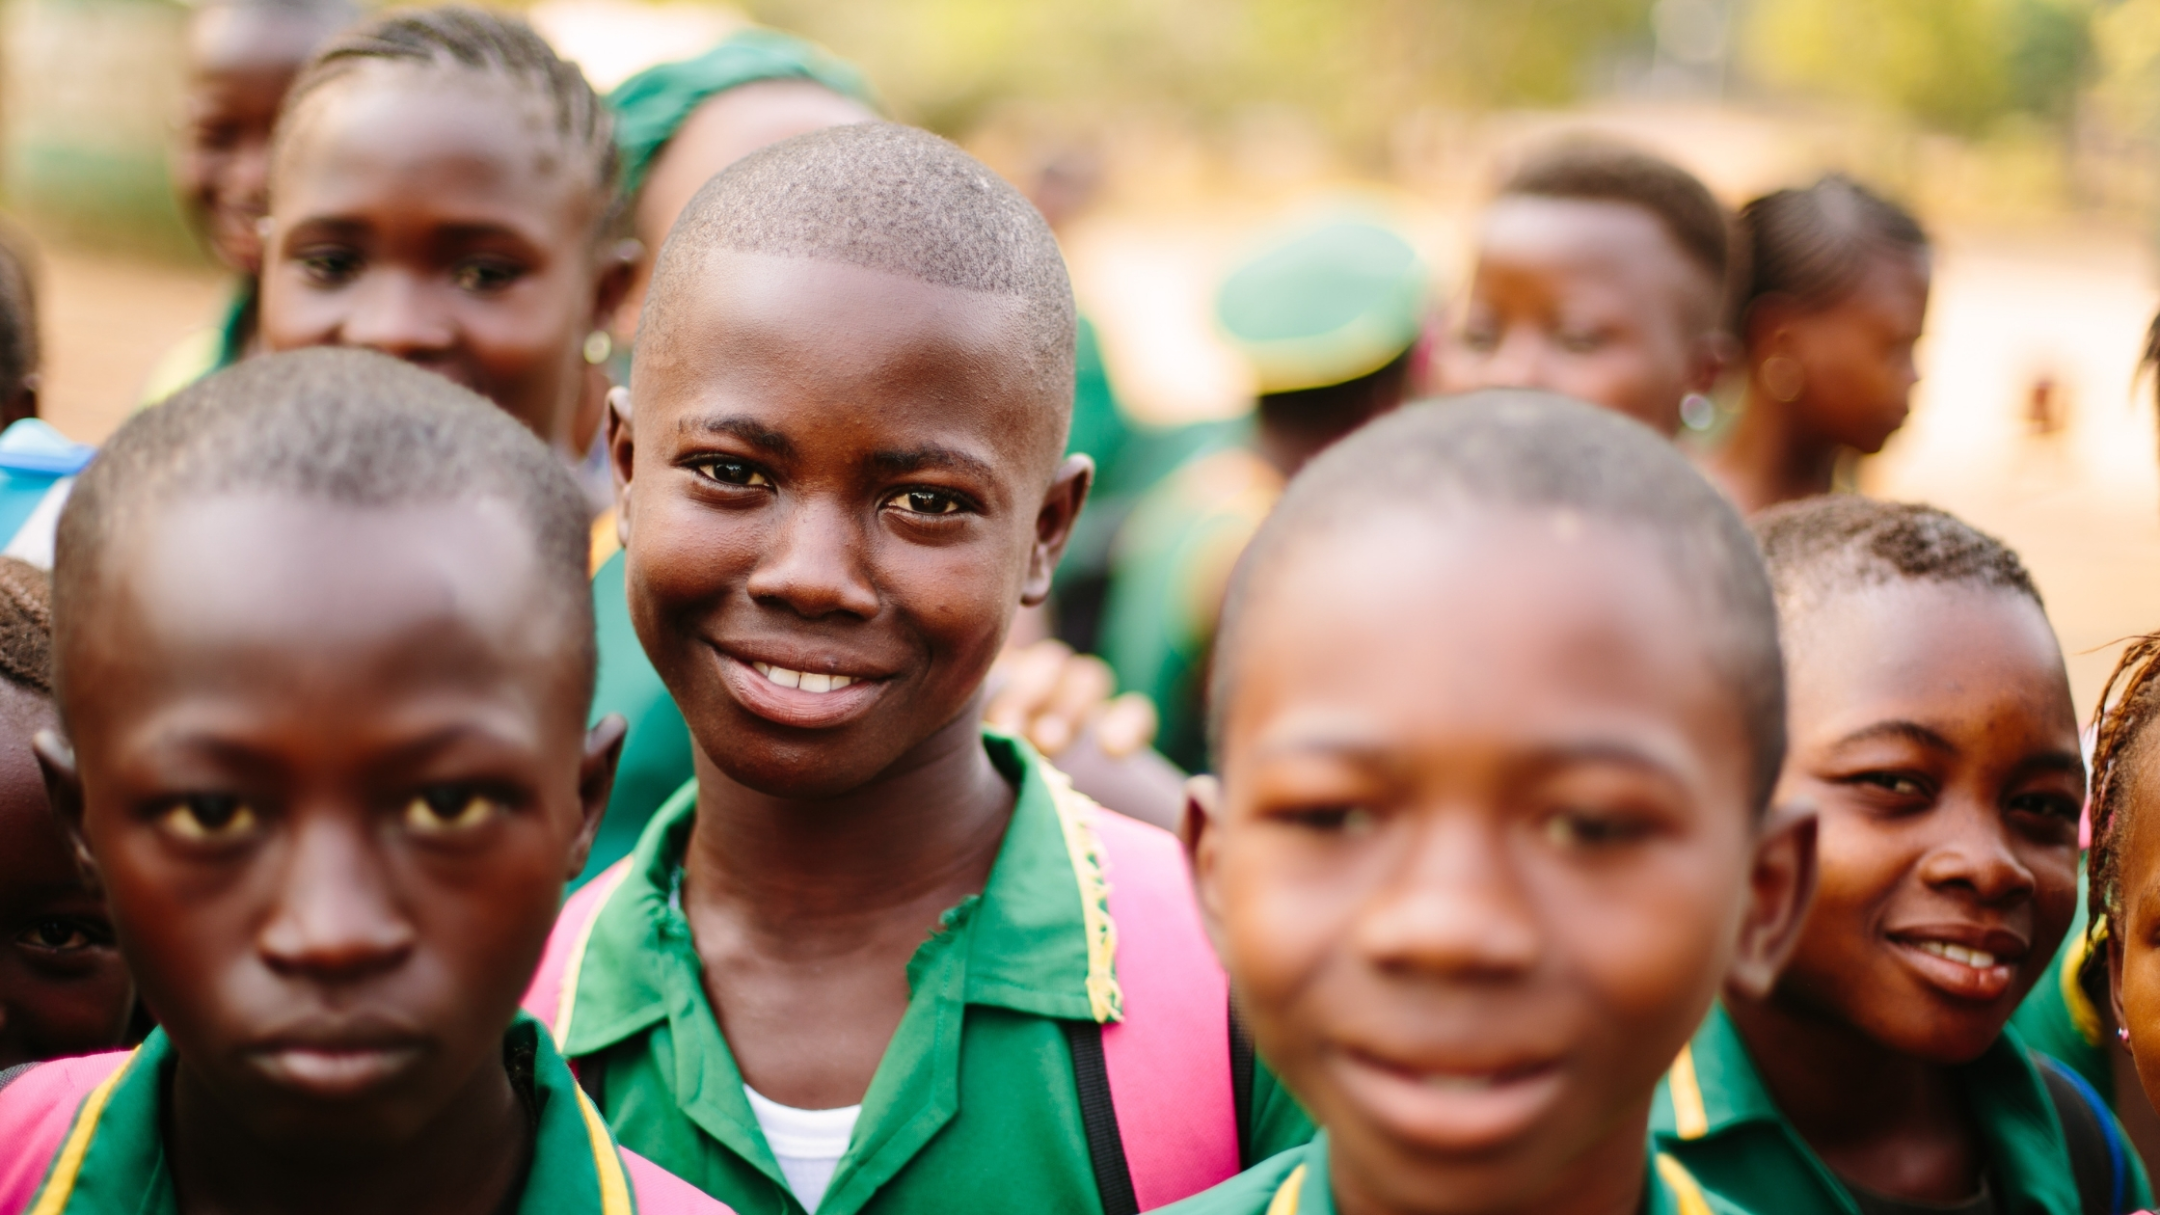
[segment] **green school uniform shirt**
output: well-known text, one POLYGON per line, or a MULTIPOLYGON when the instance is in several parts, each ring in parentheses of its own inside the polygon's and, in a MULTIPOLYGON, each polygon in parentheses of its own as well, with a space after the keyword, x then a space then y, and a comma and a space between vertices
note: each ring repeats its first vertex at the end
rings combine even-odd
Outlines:
MULTIPOLYGON (((71 1142, 90 1122, 87 1150, 72 1171, 63 1157, 45 1180, 33 1210, 44 1212, 53 1201, 52 1215, 178 1215, 179 1209, 161 1129, 174 1054, 166 1035, 155 1030, 105 1088, 92 1092, 70 1133, 71 1142)), ((514 1209, 518 1215, 632 1215, 623 1167, 596 1116, 589 1118, 574 1077, 537 1023, 522 1015, 505 1036, 505 1060, 517 1075, 529 1059, 534 1139, 532 1162, 514 1209)))
MULTIPOLYGON (((1202 1193, 1161 1209, 1160 1215, 1336 1215, 1327 1160, 1327 1140, 1324 1132, 1305 1145, 1277 1155, 1202 1193)), ((1677 1161, 1652 1151, 1649 1158, 1641 1215, 1737 1215, 1737 1207, 1703 1190, 1677 1161)), ((1782 1215, 1783 1208, 1764 1208, 1765 1215, 1782 1215)))
MULTIPOLYGON (((1015 810, 984 891, 951 908, 908 965, 910 1002, 869 1086, 851 1139, 817 1215, 954 1215, 1101 1210, 1062 1021, 1096 1019, 1089 986, 1109 960, 1092 960, 1083 912, 1083 872, 1100 873, 1072 852, 1041 763, 1022 743, 986 731, 985 744, 998 768, 1019 790, 1015 810)), ((694 819, 696 788, 692 782, 658 811, 632 855, 629 870, 593 922, 567 1023, 556 1028, 622 1144, 746 1215, 797 1215, 801 1212, 747 1102, 740 1072, 705 995, 698 955, 676 897, 683 851, 694 819)), ((1309 1120, 1264 1067, 1256 1067, 1249 1115, 1253 1159, 1303 1143, 1313 1133, 1309 1120)))
POLYGON ((2076 916, 2050 966, 2023 1001, 2010 1022, 2028 1045, 2073 1069, 2113 1107, 2116 1095, 2113 1063, 2106 1045, 2102 1015, 2081 983, 2081 972, 2091 952, 2086 894, 2086 867, 2081 858, 2076 916))
MULTIPOLYGON (((1710 1192, 1746 1209, 1788 1215, 1862 1215, 1850 1191, 1806 1144, 1772 1100, 1732 1020, 1719 1005, 1712 1012, 1660 1084, 1651 1122, 1657 1148, 1679 1159, 1710 1192)), ((2081 1208, 2064 1132, 2037 1068, 2016 1032, 2007 1030, 1984 1055, 1961 1069, 1968 1109, 1984 1140, 1990 1184, 2002 1215, 2079 1215, 2081 1208)), ((2129 1196, 2135 1208, 2150 1207, 2153 1198, 2144 1172, 2133 1153, 2129 1155, 2129 1196)))

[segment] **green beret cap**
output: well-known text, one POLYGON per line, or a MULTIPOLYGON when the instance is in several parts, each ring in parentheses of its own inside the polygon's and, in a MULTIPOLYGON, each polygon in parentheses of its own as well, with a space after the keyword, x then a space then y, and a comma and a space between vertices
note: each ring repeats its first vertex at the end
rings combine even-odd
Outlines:
POLYGON ((1217 294, 1217 320, 1222 333, 1247 357, 1263 395, 1323 387, 1350 381, 1377 371, 1411 348, 1419 336, 1427 290, 1427 269, 1411 245, 1393 230, 1363 219, 1336 219, 1295 230, 1231 272, 1217 294))
POLYGON ((635 197, 655 157, 699 106, 714 95, 750 83, 794 78, 813 82, 878 110, 882 109, 866 78, 856 67, 808 41, 775 30, 753 27, 736 31, 701 56, 648 68, 625 81, 607 98, 616 122, 616 139, 621 152, 625 196, 635 197))

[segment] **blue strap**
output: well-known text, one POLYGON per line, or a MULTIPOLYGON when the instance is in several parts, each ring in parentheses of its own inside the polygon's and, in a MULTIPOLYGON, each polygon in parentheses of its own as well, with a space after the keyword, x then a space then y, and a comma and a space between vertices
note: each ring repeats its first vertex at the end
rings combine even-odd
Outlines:
POLYGON ((2128 1170, 2126 1166, 2125 1149, 2112 1111, 2097 1091, 2077 1072, 2050 1056, 2035 1052, 2033 1057, 2054 1076, 2068 1085, 2088 1107, 2099 1126, 2108 1151, 2111 1183, 2111 1212, 2126 1212, 2128 1170))

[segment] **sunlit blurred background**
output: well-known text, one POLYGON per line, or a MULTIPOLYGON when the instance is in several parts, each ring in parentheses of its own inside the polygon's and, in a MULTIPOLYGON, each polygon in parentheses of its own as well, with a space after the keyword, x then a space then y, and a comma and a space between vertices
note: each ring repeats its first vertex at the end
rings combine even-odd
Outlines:
MULTIPOLYGON (((1593 127, 1647 144, 1693 169, 1730 203, 1842 168, 1907 203, 1928 223, 1940 253, 1914 420, 1858 477, 1869 493, 1938 502, 2009 539, 2037 570, 2088 706, 2122 636, 2160 627, 2160 476, 2150 386, 2133 382, 2144 330, 2157 306, 2153 254, 2160 241, 2160 0, 982 0, 769 0, 740 7, 630 0, 542 0, 527 13, 604 90, 645 65, 691 54, 750 20, 809 35, 864 67, 896 115, 950 135, 1023 184, 1052 176, 1079 295, 1100 326, 1120 399, 1138 420, 1166 422, 1232 415, 1248 405, 1249 385, 1210 327, 1209 292, 1256 229, 1350 198, 1390 211, 1454 288, 1469 219, 1514 150, 1555 131, 1593 127)), ((215 313, 224 283, 182 224, 166 182, 185 10, 168 0, 0 0, 0 206, 41 243, 48 418, 75 438, 99 440, 126 414, 157 355, 215 313)))

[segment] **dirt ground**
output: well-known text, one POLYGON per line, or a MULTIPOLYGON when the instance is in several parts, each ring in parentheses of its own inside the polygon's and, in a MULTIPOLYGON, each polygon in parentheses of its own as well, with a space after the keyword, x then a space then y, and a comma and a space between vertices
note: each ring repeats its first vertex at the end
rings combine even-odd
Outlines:
MULTIPOLYGON (((2080 706, 2089 708, 2123 638, 2160 627, 2160 462, 2150 384, 2132 387, 2144 331, 2159 299, 2144 249, 2129 237, 2066 232, 2041 237, 1958 233, 1942 238, 1920 390, 1910 425, 1861 474, 1870 493, 1941 504, 2007 539, 2025 556, 2041 585, 2067 653, 2080 706), (2030 420, 2033 385, 2047 380, 2058 425, 2046 434, 2030 420)), ((43 269, 47 418, 74 438, 99 441, 125 418, 155 360, 190 330, 212 321, 227 285, 215 270, 144 263, 68 249, 47 249, 43 269)), ((1162 398, 1184 392, 1198 414, 1221 408, 1224 353, 1189 340, 1205 330, 1191 315, 1206 306, 1208 257, 1164 257, 1181 240, 1124 225, 1075 259, 1080 292, 1113 344, 1112 363, 1149 382, 1149 411, 1159 417, 1176 409, 1162 398)))

